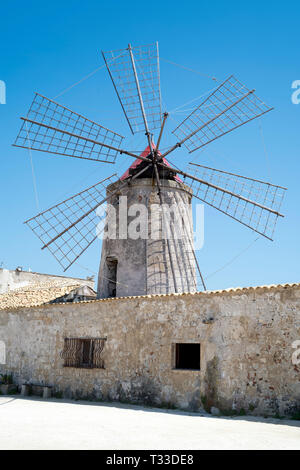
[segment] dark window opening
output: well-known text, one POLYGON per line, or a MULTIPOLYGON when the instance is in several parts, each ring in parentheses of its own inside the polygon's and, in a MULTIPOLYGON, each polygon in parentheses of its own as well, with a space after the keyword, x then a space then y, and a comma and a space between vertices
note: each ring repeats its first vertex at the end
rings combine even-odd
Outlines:
POLYGON ((187 369, 200 370, 200 344, 194 343, 177 343, 175 351, 176 356, 175 359, 175 369, 187 369))
POLYGON ((60 356, 64 359, 64 367, 91 368, 104 368, 104 362, 101 354, 104 348, 106 338, 64 338, 64 348, 60 356))
POLYGON ((109 258, 108 257, 106 261, 107 265, 107 269, 108 287, 108 297, 116 297, 117 276, 117 269, 118 263, 117 259, 109 258))
POLYGON ((93 353, 93 344, 92 340, 87 339, 83 339, 82 341, 81 339, 81 365, 84 367, 91 367, 92 363, 93 353))

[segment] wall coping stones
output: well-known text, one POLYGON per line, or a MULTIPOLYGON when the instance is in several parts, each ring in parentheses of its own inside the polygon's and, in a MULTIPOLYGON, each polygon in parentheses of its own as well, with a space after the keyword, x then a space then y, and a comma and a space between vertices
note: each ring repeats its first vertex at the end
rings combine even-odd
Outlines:
MULTIPOLYGON (((300 283, 287 283, 285 284, 277 284, 257 286, 242 287, 230 288, 221 290, 207 291, 201 291, 193 293, 189 292, 178 293, 145 295, 139 296, 115 297, 109 298, 88 300, 77 302, 76 305, 72 304, 74 309, 78 305, 86 303, 115 302, 132 299, 132 300, 145 299, 152 299, 166 297, 172 297, 177 298, 185 296, 207 296, 228 295, 232 294, 237 295, 241 295, 253 292, 261 292, 286 289, 291 288, 300 289, 300 283)), ((70 303, 64 303, 64 302, 52 304, 47 303, 43 303, 39 305, 30 305, 14 307, 1 308, 1 294, 0 296, 0 310, 11 311, 24 310, 44 307, 63 306, 70 305, 70 303)))

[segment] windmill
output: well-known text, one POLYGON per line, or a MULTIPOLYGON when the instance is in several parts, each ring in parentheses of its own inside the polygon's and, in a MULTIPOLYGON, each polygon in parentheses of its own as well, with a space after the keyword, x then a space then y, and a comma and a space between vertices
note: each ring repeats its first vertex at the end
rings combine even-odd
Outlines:
MULTIPOLYGON (((127 172, 116 180, 116 173, 107 178, 42 212, 25 222, 43 243, 42 249, 47 248, 53 254, 64 270, 68 269, 97 238, 96 228, 98 220, 94 213, 107 202, 117 209, 124 195, 128 197, 130 207, 139 200, 144 202, 147 207, 158 207, 156 218, 158 229, 154 240, 141 239, 135 240, 105 238, 103 242, 97 294, 101 297, 192 291, 197 290, 197 270, 204 290, 205 286, 194 250, 192 220, 190 204, 192 196, 213 207, 268 239, 272 239, 278 217, 284 217, 279 211, 286 188, 259 180, 194 163, 185 171, 170 164, 165 158, 183 145, 191 153, 273 109, 268 106, 232 75, 215 88, 173 131, 177 143, 160 152, 162 138, 168 113, 162 111, 158 43, 149 45, 102 53, 106 67, 129 127, 133 134, 143 132, 146 137, 146 150, 142 153, 130 151, 123 148, 123 136, 100 125, 36 92, 27 116, 22 118, 22 125, 14 145, 33 150, 110 164, 115 163, 118 155, 127 156, 134 159, 127 172), (164 208, 166 203, 175 205, 182 201, 186 216, 181 239, 170 236, 166 237, 162 229, 168 225, 164 208), (157 136, 156 145, 153 138, 156 132, 157 136)), ((116 222, 120 231, 120 216, 116 222)), ((107 221, 111 214, 107 211, 107 221)))

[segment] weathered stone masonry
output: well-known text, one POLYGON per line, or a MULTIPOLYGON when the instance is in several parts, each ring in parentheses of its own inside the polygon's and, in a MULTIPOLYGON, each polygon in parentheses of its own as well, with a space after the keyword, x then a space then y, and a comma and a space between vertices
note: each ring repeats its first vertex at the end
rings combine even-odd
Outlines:
POLYGON ((137 401, 152 404, 169 404, 194 410, 215 406, 225 411, 244 409, 255 414, 291 415, 300 409, 300 365, 292 364, 293 342, 300 339, 300 284, 251 288, 191 294, 167 295, 106 299, 74 304, 56 304, 0 311, 0 339, 6 344, 6 364, 0 365, 0 372, 12 372, 16 382, 20 385, 26 381, 54 386, 54 391, 60 391, 67 397, 90 397, 106 399, 137 401), (102 355, 106 369, 84 369, 63 367, 62 351, 65 337, 99 337, 108 337, 102 355), (174 370, 174 343, 201 343, 201 370, 174 370))

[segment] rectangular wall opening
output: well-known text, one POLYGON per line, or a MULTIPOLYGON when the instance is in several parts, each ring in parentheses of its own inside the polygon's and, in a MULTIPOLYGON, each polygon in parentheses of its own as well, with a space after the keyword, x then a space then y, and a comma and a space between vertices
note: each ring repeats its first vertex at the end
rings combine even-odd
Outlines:
POLYGON ((89 339, 82 339, 81 342, 81 365, 84 367, 91 367, 92 363, 93 351, 93 342, 89 339))
POLYGON ((175 369, 183 369, 196 370, 200 370, 200 343, 176 343, 175 348, 175 369))
POLYGON ((117 277, 117 269, 118 263, 117 259, 111 258, 110 257, 106 259, 107 267, 108 287, 108 297, 116 297, 117 277))
POLYGON ((61 351, 61 356, 64 360, 64 367, 89 368, 104 368, 104 361, 102 357, 102 353, 107 338, 64 338, 64 348, 62 352, 61 351))

